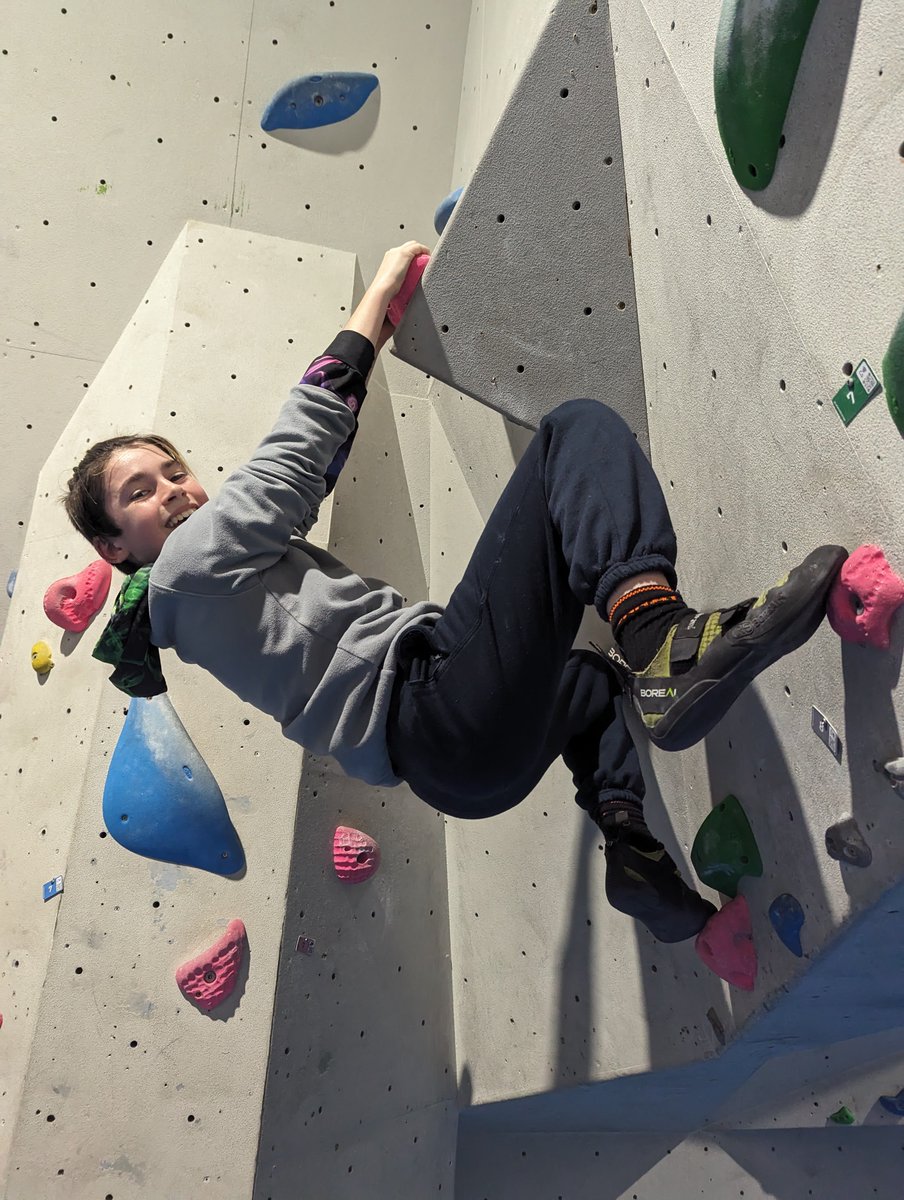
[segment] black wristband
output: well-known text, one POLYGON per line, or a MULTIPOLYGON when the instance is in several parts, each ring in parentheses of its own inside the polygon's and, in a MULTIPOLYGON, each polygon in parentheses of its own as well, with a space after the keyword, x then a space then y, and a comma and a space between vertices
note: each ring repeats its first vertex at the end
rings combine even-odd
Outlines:
POLYGON ((339 359, 355 370, 359 372, 365 381, 373 366, 375 355, 375 347, 364 335, 352 330, 341 330, 326 349, 325 356, 331 356, 339 359))

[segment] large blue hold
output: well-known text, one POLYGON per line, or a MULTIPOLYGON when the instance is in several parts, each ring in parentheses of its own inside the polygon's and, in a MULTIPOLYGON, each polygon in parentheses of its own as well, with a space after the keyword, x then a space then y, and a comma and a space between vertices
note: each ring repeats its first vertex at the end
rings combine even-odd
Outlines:
POLYGON ((442 233, 451 215, 454 208, 464 189, 463 187, 459 187, 447 196, 436 209, 434 217, 434 226, 438 235, 442 233))
POLYGON ((245 857, 219 786, 185 730, 166 694, 149 699, 133 698, 108 770, 103 797, 103 819, 112 837, 127 850, 150 858, 197 868, 228 876, 244 868, 245 857))
POLYGON ((791 894, 785 893, 778 896, 769 907, 769 917, 775 931, 782 942, 794 955, 801 957, 803 953, 800 935, 805 919, 804 911, 798 900, 791 894))
POLYGON ((378 79, 374 74, 358 72, 328 72, 323 74, 303 76, 286 85, 275 94, 265 109, 261 119, 261 128, 268 132, 281 129, 305 129, 319 127, 343 121, 360 110, 370 95, 379 85, 378 79))

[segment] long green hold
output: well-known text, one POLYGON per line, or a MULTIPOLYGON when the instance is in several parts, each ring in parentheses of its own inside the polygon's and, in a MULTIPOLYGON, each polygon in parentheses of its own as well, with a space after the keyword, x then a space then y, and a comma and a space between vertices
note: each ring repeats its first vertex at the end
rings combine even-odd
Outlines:
POLYGON ((740 185, 751 190, 763 190, 772 180, 785 120, 806 41, 819 0, 723 0, 714 56, 714 95, 719 130, 733 174, 740 185))
POLYGON ((745 875, 758 876, 763 875, 763 865, 753 832, 743 809, 736 797, 730 795, 711 811, 698 830, 691 852, 691 860, 700 881, 732 898, 736 896, 740 879, 745 875))
POLYGON ((890 414, 900 434, 904 437, 904 312, 902 312, 882 362, 883 383, 890 414))

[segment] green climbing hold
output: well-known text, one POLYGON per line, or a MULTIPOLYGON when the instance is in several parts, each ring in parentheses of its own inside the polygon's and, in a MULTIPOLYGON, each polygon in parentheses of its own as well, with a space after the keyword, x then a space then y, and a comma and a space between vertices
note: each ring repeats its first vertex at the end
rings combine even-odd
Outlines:
POLYGON ((750 824, 740 803, 733 795, 729 796, 713 809, 701 825, 691 850, 691 860, 698 877, 705 884, 732 898, 737 895, 739 881, 744 876, 762 876, 763 864, 750 824))
POLYGON ((854 1113, 845 1105, 841 1105, 837 1111, 831 1114, 829 1119, 836 1124, 843 1125, 854 1125, 856 1120, 854 1113))
POLYGON ((773 0, 768 5, 759 0, 723 0, 714 56, 714 90, 718 127, 732 171, 740 185, 753 191, 767 188, 774 172, 784 124, 808 33, 819 0, 773 0))
POLYGON ((883 379, 889 411, 900 434, 904 437, 904 313, 902 313, 891 339, 882 363, 883 379))

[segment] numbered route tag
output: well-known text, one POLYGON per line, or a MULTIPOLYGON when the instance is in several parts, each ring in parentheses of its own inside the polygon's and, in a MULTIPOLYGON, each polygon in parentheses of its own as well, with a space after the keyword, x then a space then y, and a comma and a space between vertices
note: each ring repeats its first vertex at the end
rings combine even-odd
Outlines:
POLYGON ((829 749, 840 763, 842 756, 842 741, 834 728, 818 709, 814 705, 811 715, 811 724, 813 730, 829 749))
POLYGON ((43 899, 46 901, 63 892, 64 888, 63 876, 59 875, 53 879, 43 884, 43 899))
POLYGON ((845 425, 849 425, 868 402, 881 391, 881 385, 867 361, 863 359, 858 365, 850 378, 833 397, 833 404, 845 425))

